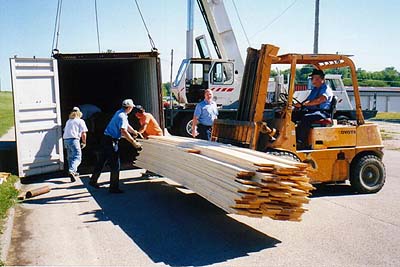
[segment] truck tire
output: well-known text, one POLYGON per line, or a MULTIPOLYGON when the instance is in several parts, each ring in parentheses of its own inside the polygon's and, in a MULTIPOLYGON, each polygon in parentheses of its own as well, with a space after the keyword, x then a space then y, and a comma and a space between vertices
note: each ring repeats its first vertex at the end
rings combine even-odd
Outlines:
POLYGON ((374 155, 368 154, 370 155, 365 155, 355 160, 355 161, 352 165, 350 177, 350 181, 351 185, 356 192, 361 193, 375 193, 379 191, 384 185, 386 176, 385 167, 380 158, 374 155))
POLYGON ((183 116, 179 124, 179 135, 185 137, 192 137, 191 130, 192 132, 192 123, 193 115, 189 114, 185 114, 187 115, 183 116))

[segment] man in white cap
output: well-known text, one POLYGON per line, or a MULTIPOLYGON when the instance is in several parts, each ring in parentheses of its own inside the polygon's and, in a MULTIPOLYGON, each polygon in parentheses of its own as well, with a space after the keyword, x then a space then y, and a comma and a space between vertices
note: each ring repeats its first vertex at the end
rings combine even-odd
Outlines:
POLYGON ((142 148, 141 144, 134 139, 139 134, 129 125, 128 118, 128 114, 132 111, 135 106, 132 99, 125 99, 122 103, 122 108, 116 112, 107 126, 104 132, 104 136, 102 142, 103 149, 98 162, 90 179, 89 183, 92 187, 99 188, 97 182, 103 168, 108 161, 111 170, 110 179, 110 185, 109 189, 110 193, 122 193, 123 191, 119 189, 120 156, 118 144, 121 137, 124 137, 127 141, 131 143, 133 147, 140 151, 142 148))

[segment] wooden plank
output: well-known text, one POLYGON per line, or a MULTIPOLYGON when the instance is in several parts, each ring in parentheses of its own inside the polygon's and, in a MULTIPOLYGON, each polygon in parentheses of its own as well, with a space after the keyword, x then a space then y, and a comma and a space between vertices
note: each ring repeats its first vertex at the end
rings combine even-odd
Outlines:
POLYGON ((0 178, 3 178, 6 182, 7 178, 12 174, 10 173, 4 172, 0 172, 0 178))

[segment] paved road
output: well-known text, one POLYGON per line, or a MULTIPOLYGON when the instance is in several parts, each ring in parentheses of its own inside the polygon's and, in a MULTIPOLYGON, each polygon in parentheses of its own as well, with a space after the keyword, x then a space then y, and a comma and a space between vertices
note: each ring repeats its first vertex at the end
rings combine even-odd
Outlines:
MULTIPOLYGON (((195 194, 185 194, 160 179, 152 181, 141 177, 139 171, 124 172, 124 184, 125 194, 111 196, 107 191, 107 184, 97 190, 87 189, 87 177, 73 184, 63 177, 43 177, 28 180, 27 188, 44 182, 53 188, 50 193, 25 202, 17 208, 11 247, 6 263, 12 265, 127 265, 142 266, 163 265, 184 266, 201 265, 236 266, 400 266, 400 203, 399 199, 400 185, 400 151, 387 151, 385 158, 387 169, 387 183, 379 193, 371 195, 353 195, 346 185, 331 187, 316 192, 301 223, 273 221, 267 218, 257 219, 238 216, 226 215, 219 209, 195 194)), ((107 181, 107 174, 103 174, 100 181, 107 181)))

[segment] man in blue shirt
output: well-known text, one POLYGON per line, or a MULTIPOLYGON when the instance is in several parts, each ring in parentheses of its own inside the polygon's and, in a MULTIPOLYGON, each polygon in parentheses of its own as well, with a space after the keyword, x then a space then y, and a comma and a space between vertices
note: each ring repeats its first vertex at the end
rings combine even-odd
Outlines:
POLYGON ((307 98, 303 103, 296 103, 295 108, 306 108, 307 111, 302 116, 300 124, 297 127, 297 138, 299 142, 307 146, 308 137, 312 122, 317 121, 322 119, 326 119, 330 117, 329 110, 331 106, 331 102, 333 97, 333 93, 331 89, 325 83, 325 75, 323 71, 318 69, 313 69, 311 76, 311 79, 313 87, 311 92, 307 98))
POLYGON ((216 103, 212 100, 213 96, 212 90, 206 89, 204 93, 204 100, 196 105, 193 118, 192 131, 192 135, 195 139, 197 137, 204 140, 211 140, 211 133, 213 121, 218 117, 218 111, 216 103))
POLYGON ((119 189, 120 156, 118 144, 121 137, 124 137, 127 141, 131 143, 133 147, 140 151, 143 147, 133 138, 138 136, 136 129, 135 131, 129 124, 128 119, 128 114, 132 111, 135 106, 131 99, 125 99, 122 103, 122 108, 115 113, 105 130, 102 142, 103 149, 93 173, 90 179, 89 183, 92 187, 99 188, 97 182, 103 168, 108 161, 111 170, 110 179, 110 185, 109 189, 110 193, 122 193, 123 191, 119 189), (132 133, 134 137, 130 134, 132 133))

